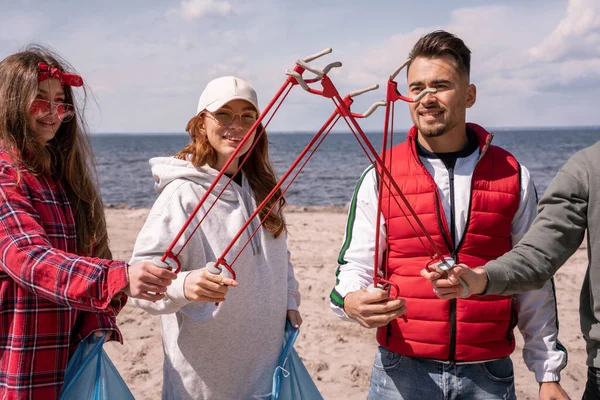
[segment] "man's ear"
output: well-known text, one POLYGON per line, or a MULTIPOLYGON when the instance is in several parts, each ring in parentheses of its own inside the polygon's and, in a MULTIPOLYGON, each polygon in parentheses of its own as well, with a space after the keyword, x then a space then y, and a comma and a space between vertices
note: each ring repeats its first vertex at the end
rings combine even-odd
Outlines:
POLYGON ((466 107, 469 108, 473 106, 475 104, 476 100, 476 86, 473 84, 469 84, 468 88, 467 89, 467 96, 466 107))

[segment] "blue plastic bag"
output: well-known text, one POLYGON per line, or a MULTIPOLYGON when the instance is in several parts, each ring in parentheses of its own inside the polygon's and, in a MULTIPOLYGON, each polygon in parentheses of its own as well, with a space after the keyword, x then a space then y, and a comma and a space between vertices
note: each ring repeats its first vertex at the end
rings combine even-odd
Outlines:
POLYGON ((284 341, 284 346, 279 358, 278 366, 273 375, 273 383, 271 396, 271 400, 322 400, 323 398, 320 393, 303 363, 293 346, 299 333, 299 329, 293 328, 287 320, 284 341))
POLYGON ((68 364, 61 393, 60 400, 105 400, 114 399, 125 400, 134 399, 127 386, 108 356, 102 348, 106 336, 98 337, 92 334, 79 345, 68 364))

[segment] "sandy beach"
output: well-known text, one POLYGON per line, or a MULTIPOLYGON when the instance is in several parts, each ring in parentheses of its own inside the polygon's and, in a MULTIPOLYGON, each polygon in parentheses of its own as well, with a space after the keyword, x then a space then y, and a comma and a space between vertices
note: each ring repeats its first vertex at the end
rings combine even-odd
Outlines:
MULTIPOLYGON (((374 353, 376 348, 375 331, 365 329, 356 324, 338 320, 329 309, 329 293, 334 284, 337 254, 343 239, 346 212, 338 208, 319 208, 291 207, 287 214, 290 233, 288 242, 303 298, 300 310, 304 321, 296 348, 325 399, 339 399, 350 400, 366 398, 374 353)), ((118 318, 124 338, 124 345, 112 342, 104 347, 137 399, 160 399, 162 380, 162 350, 159 318, 127 305, 118 318)), ((562 385, 573 399, 581 398, 587 375, 585 344, 579 326, 579 293, 587 262, 586 248, 581 247, 555 277, 560 325, 559 339, 568 350, 569 363, 562 373, 562 385)), ((148 213, 146 209, 107 209, 108 227, 114 258, 129 260, 136 236, 148 213)), ((522 338, 517 334, 519 342, 513 356, 518 399, 538 399, 538 383, 522 361, 522 338)))

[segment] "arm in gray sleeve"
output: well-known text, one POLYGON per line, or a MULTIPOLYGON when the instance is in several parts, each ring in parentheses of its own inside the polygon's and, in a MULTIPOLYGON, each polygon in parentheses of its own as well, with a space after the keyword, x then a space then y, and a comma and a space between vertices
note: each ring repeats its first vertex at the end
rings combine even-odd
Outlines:
MULTIPOLYGON (((188 213, 182 200, 182 193, 188 193, 192 190, 187 190, 179 185, 171 184, 159 197, 153 206, 136 240, 130 264, 137 263, 143 261, 152 261, 154 257, 160 257, 169 246, 171 241, 176 235, 187 219, 188 213)), ((178 277, 168 286, 166 295, 162 300, 152 301, 141 299, 132 299, 133 304, 152 314, 164 314, 175 313, 190 302, 185 296, 184 287, 185 280, 188 274, 199 265, 205 265, 206 261, 204 255, 205 253, 201 241, 196 240, 199 235, 195 235, 192 240, 178 257, 182 265, 182 270, 178 273, 178 277)), ((187 231, 178 242, 183 243, 188 239, 187 231)), ((177 252, 181 244, 174 250, 177 252)), ((194 201, 195 197, 188 196, 194 201)))
POLYGON ((547 189, 538 206, 538 214, 531 228, 519 243, 509 252, 484 266, 488 276, 488 285, 485 294, 513 294, 541 288, 577 249, 583 240, 587 225, 588 193, 588 173, 576 153, 560 170, 547 189))

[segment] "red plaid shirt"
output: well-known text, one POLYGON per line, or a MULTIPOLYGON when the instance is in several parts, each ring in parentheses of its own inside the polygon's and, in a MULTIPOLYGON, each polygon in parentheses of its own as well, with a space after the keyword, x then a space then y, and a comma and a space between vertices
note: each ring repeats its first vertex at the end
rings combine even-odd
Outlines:
POLYGON ((121 301, 110 302, 128 283, 126 262, 76 256, 76 228, 71 206, 60 182, 49 175, 37 177, 21 169, 20 179, 7 154, 0 150, 0 399, 57 399, 63 383, 64 372, 70 357, 79 342, 92 332, 100 330, 113 330, 112 339, 122 341, 115 319, 126 299, 122 293, 117 296, 121 301))

